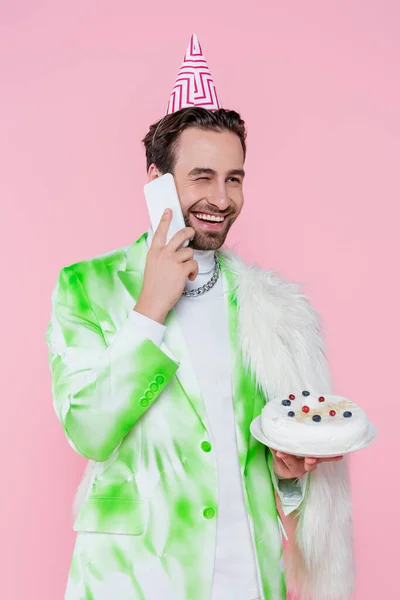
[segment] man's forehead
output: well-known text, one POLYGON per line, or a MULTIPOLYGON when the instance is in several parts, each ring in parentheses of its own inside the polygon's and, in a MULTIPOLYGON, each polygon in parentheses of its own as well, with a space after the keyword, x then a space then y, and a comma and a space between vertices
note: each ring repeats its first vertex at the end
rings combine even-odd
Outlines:
POLYGON ((195 168, 227 169, 242 168, 244 160, 244 155, 241 141, 237 135, 229 131, 218 132, 191 128, 191 130, 185 130, 181 135, 176 147, 176 157, 187 172, 195 168))

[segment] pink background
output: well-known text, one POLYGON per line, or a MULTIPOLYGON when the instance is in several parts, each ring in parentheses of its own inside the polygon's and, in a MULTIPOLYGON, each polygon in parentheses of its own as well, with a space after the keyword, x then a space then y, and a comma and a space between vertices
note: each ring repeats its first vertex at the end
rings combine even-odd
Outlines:
POLYGON ((45 332, 50 310, 50 295, 60 267, 132 242, 148 227, 141 185, 145 182, 145 162, 140 142, 149 124, 162 116, 192 30, 198 34, 224 106, 238 109, 248 122, 249 134, 245 209, 229 240, 244 257, 307 285, 306 290, 323 316, 336 389, 361 403, 380 430, 376 445, 353 456, 351 463, 358 572, 357 600, 395 599, 399 526, 396 511, 399 497, 398 440, 398 312, 398 233, 400 109, 400 6, 393 0, 276 2, 251 0, 233 6, 232 1, 160 2, 59 0, 33 1, 3 0, 0 4, 0 175, 2 268, 2 414, 0 422, 1 491, 0 496, 1 560, 0 597, 15 600, 30 598, 57 600, 62 598, 74 541, 70 512, 73 494, 86 462, 68 446, 52 408, 45 332))

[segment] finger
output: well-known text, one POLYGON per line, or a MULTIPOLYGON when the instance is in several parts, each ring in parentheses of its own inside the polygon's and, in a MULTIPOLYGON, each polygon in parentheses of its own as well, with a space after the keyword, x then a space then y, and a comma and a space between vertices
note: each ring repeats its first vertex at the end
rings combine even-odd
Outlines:
POLYGON ((190 281, 192 281, 197 277, 199 268, 198 262, 195 260, 190 260, 184 263, 186 269, 187 279, 188 277, 190 281))
POLYGON ((170 250, 175 251, 181 247, 185 241, 194 239, 195 232, 192 227, 185 227, 179 231, 172 237, 167 246, 170 250))
POLYGON ((303 467, 303 458, 297 458, 296 456, 286 453, 279 451, 277 451, 277 455, 276 453, 277 458, 281 460, 289 470, 296 469, 296 471, 299 467, 303 467))
POLYGON ((339 456, 335 457, 323 458, 318 459, 318 462, 336 462, 340 461, 345 457, 341 456, 339 456))
POLYGON ((275 451, 276 453, 277 458, 284 459, 291 456, 290 454, 280 451, 275 451))
POLYGON ((285 454, 270 448, 274 458, 274 471, 278 473, 280 476, 285 477, 291 477, 291 473, 284 462, 283 461, 278 455, 283 454, 285 454))
POLYGON ((189 260, 192 260, 194 255, 194 249, 187 247, 186 248, 182 248, 178 250, 177 250, 176 254, 178 258, 179 261, 183 263, 189 260))
POLYGON ((296 461, 296 464, 300 464, 303 462, 304 458, 302 457, 298 457, 294 455, 280 451, 277 451, 276 456, 280 459, 285 461, 288 459, 291 461, 296 461))
POLYGON ((303 466, 300 464, 302 463, 302 459, 301 461, 294 456, 290 455, 286 455, 285 457, 281 459, 289 470, 292 472, 296 472, 300 469, 298 468, 303 466))
POLYGON ((154 234, 152 242, 151 247, 156 248, 161 248, 165 246, 167 237, 168 230, 172 217, 172 209, 166 209, 163 214, 161 218, 160 222, 154 234))
POLYGON ((277 464, 284 465, 282 458, 282 456, 287 456, 286 454, 271 448, 270 449, 273 455, 274 460, 277 464))
POLYGON ((308 473, 312 472, 317 468, 317 464, 311 464, 305 463, 304 466, 304 470, 308 473))
POLYGON ((317 463, 317 458, 311 457, 306 457, 304 460, 306 464, 312 465, 317 463))

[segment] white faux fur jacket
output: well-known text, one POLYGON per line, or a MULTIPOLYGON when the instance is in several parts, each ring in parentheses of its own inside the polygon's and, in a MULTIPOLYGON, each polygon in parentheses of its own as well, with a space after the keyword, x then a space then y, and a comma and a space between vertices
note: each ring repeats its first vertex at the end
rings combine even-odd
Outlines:
MULTIPOLYGON (((300 290, 299 284, 286 282, 274 273, 249 265, 232 252, 224 251, 224 255, 230 264, 230 268, 238 274, 237 296, 239 309, 239 339, 245 363, 253 372, 260 387, 270 398, 285 395, 288 389, 306 389, 317 395, 333 393, 331 380, 323 343, 318 315, 300 290)), ((354 586, 354 563, 352 537, 351 502, 349 484, 347 459, 333 463, 322 463, 311 473, 307 496, 299 511, 295 537, 289 543, 289 550, 286 562, 286 572, 289 590, 303 600, 350 600, 354 586)))

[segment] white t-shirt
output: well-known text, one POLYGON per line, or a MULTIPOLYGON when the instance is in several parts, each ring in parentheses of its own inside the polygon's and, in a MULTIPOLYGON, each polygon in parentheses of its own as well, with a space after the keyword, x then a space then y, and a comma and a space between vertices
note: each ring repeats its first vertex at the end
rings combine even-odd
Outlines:
MULTIPOLYGON (((214 287, 203 295, 198 297, 181 297, 175 307, 179 323, 188 348, 199 383, 206 410, 212 444, 212 450, 215 454, 218 477, 218 515, 216 548, 212 600, 251 600, 259 596, 258 589, 255 555, 245 503, 237 449, 233 406, 231 349, 222 278, 220 277, 214 287)), ((186 289, 197 288, 210 280, 214 267, 214 252, 195 251, 195 258, 199 264, 199 274, 194 282, 187 281, 186 289)))

